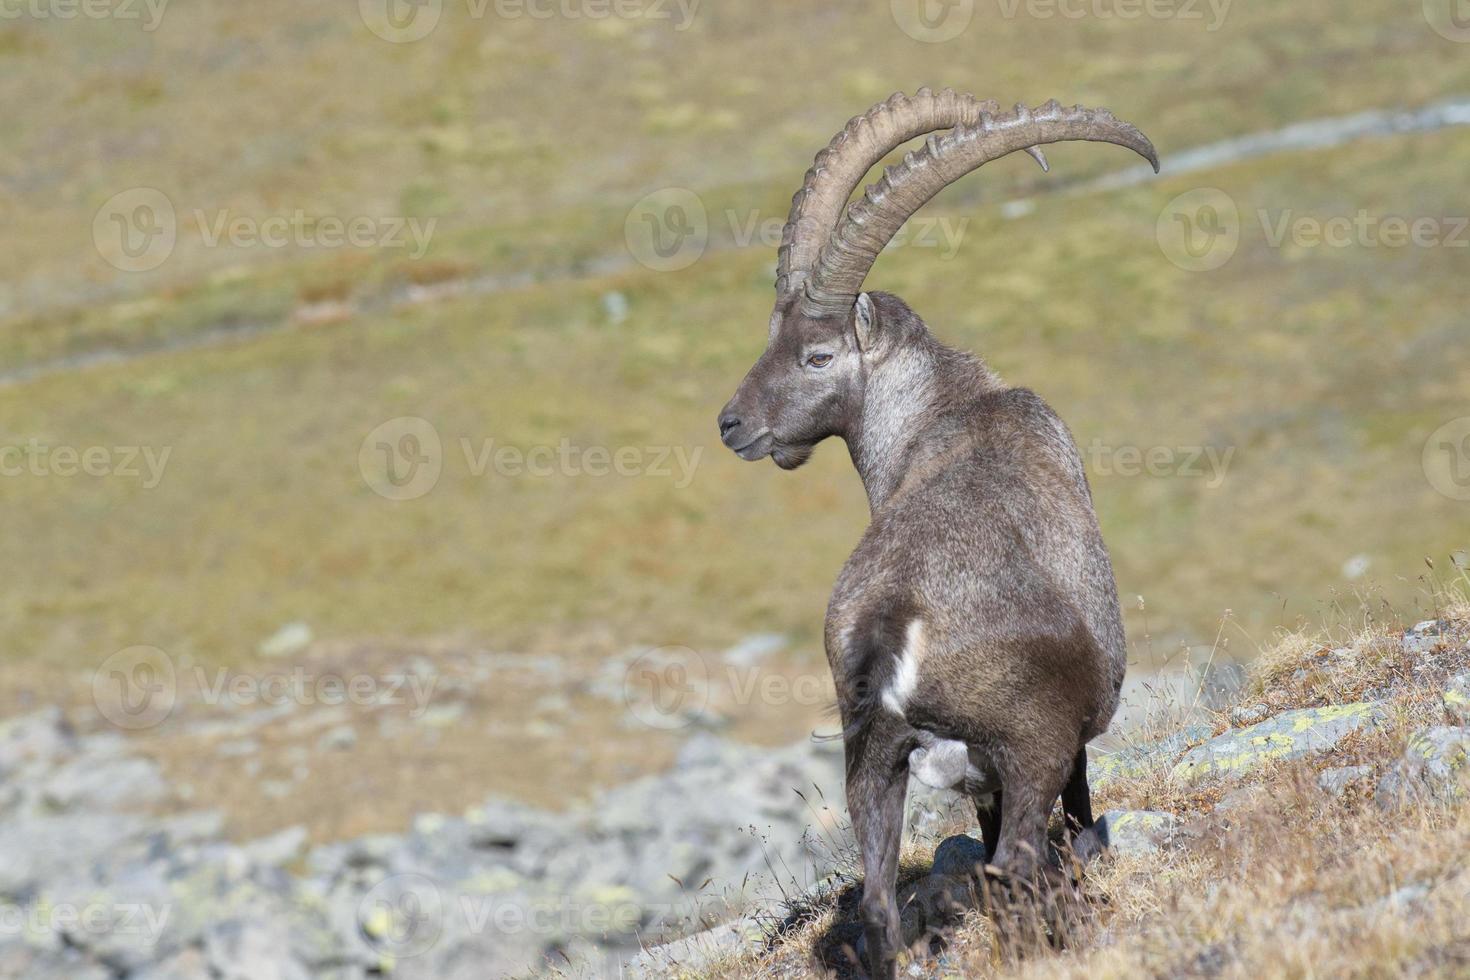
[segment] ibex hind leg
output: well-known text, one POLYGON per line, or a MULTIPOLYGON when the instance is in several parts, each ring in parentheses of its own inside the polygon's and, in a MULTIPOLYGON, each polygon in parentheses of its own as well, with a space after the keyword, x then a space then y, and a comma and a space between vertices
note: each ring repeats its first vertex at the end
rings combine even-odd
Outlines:
POLYGON ((864 934, 865 956, 869 976, 883 980, 896 976, 896 956, 903 942, 896 896, 896 883, 908 776, 907 757, 913 731, 898 719, 880 710, 871 717, 857 737, 847 739, 847 798, 864 871, 863 893, 860 905, 864 934))
POLYGON ((1105 846, 1096 829, 1092 810, 1087 772, 1087 756, 1085 746, 1078 751, 1069 780, 1062 794, 1063 815, 1074 860, 1083 866, 1103 850, 1105 846))
POLYGON ((992 792, 984 792, 972 794, 982 838, 985 848, 987 862, 993 862, 998 848, 1002 822, 1001 818, 1003 806, 1003 789, 992 792))

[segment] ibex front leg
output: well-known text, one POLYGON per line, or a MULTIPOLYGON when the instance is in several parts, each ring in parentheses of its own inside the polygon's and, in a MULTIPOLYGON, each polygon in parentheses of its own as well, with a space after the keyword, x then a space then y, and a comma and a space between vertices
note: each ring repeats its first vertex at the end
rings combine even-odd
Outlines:
POLYGON ((907 762, 911 729, 880 710, 866 726, 846 742, 847 798, 863 865, 864 881, 861 909, 866 951, 866 966, 871 977, 882 979, 895 977, 897 951, 903 945, 896 897, 896 881, 902 832, 908 773, 907 762))

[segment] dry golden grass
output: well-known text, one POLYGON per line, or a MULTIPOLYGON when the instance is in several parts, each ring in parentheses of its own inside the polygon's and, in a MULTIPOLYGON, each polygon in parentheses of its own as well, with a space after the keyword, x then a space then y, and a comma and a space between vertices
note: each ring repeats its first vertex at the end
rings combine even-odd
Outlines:
MULTIPOLYGON (((951 932, 940 955, 911 954, 908 975, 934 977, 1085 978, 1138 977, 1361 977, 1470 975, 1470 810, 1462 803, 1417 802, 1396 808, 1379 805, 1372 795, 1379 776, 1399 759, 1411 734, 1451 722, 1440 696, 1445 679, 1470 667, 1470 605, 1453 593, 1440 605, 1452 625, 1446 642, 1424 653, 1405 653, 1400 632, 1379 624, 1360 628, 1343 645, 1311 632, 1287 634, 1262 655, 1240 695, 1240 704, 1268 703, 1276 711, 1370 696, 1387 702, 1389 721, 1379 729, 1351 736, 1327 754, 1265 766, 1234 784, 1181 788, 1166 778, 1172 759, 1146 774, 1115 780, 1096 796, 1095 808, 1164 808, 1183 820, 1176 842, 1151 856, 1111 856, 1093 863, 1082 876, 1083 905, 1069 916, 1061 942, 1043 941, 1041 925, 1002 935, 988 916, 973 911, 951 932), (1373 772, 1334 797, 1317 784, 1324 768, 1367 764, 1373 772)), ((799 910, 793 925, 769 939, 767 947, 690 974, 700 978, 846 976, 833 936, 852 935, 853 886, 834 902, 831 897, 799 910)), ((918 880, 927 870, 926 845, 908 848, 901 881, 918 880)))

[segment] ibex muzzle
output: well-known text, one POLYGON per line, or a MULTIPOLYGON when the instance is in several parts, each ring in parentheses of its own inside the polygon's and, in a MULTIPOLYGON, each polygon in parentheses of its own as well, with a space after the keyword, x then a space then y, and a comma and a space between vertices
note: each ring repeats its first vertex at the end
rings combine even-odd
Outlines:
POLYGON ((977 358, 942 345, 900 298, 860 290, 872 262, 909 216, 948 184, 989 161, 1021 149, 1046 166, 1040 145, 1065 140, 1111 141, 1159 164, 1145 135, 1105 111, 1048 104, 1001 113, 996 103, 922 88, 913 98, 898 94, 851 121, 818 156, 793 201, 778 258, 777 298, 766 348, 718 419, 723 442, 747 461, 771 456, 781 468, 797 468, 829 435, 844 438, 869 497, 873 520, 837 580, 826 619, 825 642, 843 724, 848 802, 865 869, 862 907, 869 972, 891 978, 902 939, 894 893, 907 777, 966 789, 975 799, 990 860, 1014 879, 1034 881, 1049 859, 1046 826, 1058 796, 1070 830, 1092 825, 1084 745, 1105 730, 1117 706, 1125 665, 1125 641, 1110 560, 1100 534, 1080 456, 1066 426, 1034 392, 1007 386, 977 358), (942 132, 892 168, 850 208, 847 199, 869 169, 910 138, 942 132))

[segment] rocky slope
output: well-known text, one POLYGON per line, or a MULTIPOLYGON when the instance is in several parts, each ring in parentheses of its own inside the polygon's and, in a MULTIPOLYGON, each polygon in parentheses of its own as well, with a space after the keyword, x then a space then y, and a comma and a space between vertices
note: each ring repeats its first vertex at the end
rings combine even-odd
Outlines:
MULTIPOLYGON (((487 977, 551 968, 574 975, 689 973, 802 975, 814 968, 843 970, 842 953, 855 938, 842 910, 855 878, 841 797, 841 747, 810 742, 779 750, 749 748, 703 732, 689 737, 671 770, 600 793, 589 806, 557 814, 494 798, 458 816, 422 813, 406 831, 312 845, 299 826, 244 844, 227 838, 221 813, 186 808, 158 766, 116 733, 79 733, 53 708, 0 725, 0 976, 135 980, 222 978, 487 977)), ((1228 820, 1242 822, 1277 779, 1295 778, 1279 798, 1299 801, 1305 772, 1317 807, 1362 808, 1385 813, 1454 803, 1470 736, 1470 624, 1449 613, 1398 635, 1370 632, 1341 647, 1294 639, 1262 660, 1239 702, 1094 758, 1092 776, 1112 857, 1094 863, 1090 878, 1143 863, 1184 861, 1228 820)), ((963 884, 977 853, 967 805, 952 794, 916 789, 911 793, 906 893, 916 909, 963 884)), ((916 959, 918 973, 940 975, 964 965, 969 933, 944 925, 955 941, 944 957, 916 959)), ((909 913, 914 928, 936 925, 909 913)))
POLYGON ((689 740, 672 771, 603 792, 590 807, 559 815, 496 799, 457 817, 423 814, 407 832, 308 847, 302 827, 243 844, 226 841, 216 811, 148 814, 171 795, 157 765, 130 753, 127 741, 113 734, 80 736, 53 710, 13 720, 0 727, 0 969, 0 977, 152 980, 218 977, 258 980, 379 975, 437 978, 509 975, 553 961, 577 973, 611 973, 647 939, 720 920, 749 904, 807 886, 816 870, 831 866, 835 839, 819 833, 836 816, 821 804, 822 789, 840 791, 840 750, 828 745, 805 745, 778 751, 750 749, 703 734, 689 740))
MULTIPOLYGON (((1233 702, 1092 760, 1091 775, 1106 855, 1089 863, 1080 881, 1083 904, 1066 918, 1015 930, 988 914, 971 870, 983 856, 976 829, 960 821, 936 849, 920 840, 906 848, 900 889, 906 936, 914 941, 909 976, 1124 976, 1396 975, 1464 976, 1470 969, 1470 871, 1462 861, 1470 831, 1470 609, 1457 603, 1440 617, 1399 632, 1373 625, 1339 645, 1312 634, 1290 634, 1259 660, 1233 702)), ((794 903, 647 951, 635 964, 646 975, 717 977, 855 975, 857 870, 849 866, 794 903)))

